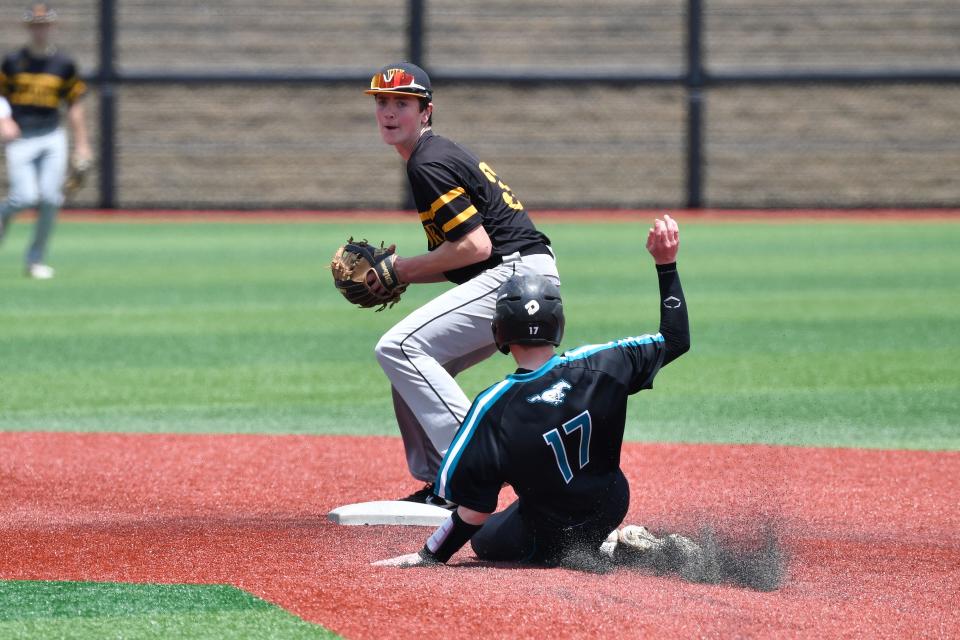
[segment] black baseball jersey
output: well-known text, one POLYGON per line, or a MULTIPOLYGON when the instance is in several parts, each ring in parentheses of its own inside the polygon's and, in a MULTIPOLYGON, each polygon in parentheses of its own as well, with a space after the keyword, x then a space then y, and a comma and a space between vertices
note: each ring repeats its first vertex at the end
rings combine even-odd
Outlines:
POLYGON ((11 106, 13 118, 23 131, 52 130, 59 125, 59 109, 62 103, 72 104, 86 92, 86 85, 79 77, 75 62, 63 53, 56 52, 46 57, 35 57, 27 47, 6 56, 0 66, 0 94, 6 98, 11 106))
POLYGON ((659 333, 582 347, 554 357, 534 372, 513 374, 478 395, 445 456, 435 486, 436 495, 479 512, 494 512, 503 482, 509 483, 524 502, 526 512, 547 526, 560 528, 581 524, 596 514, 600 503, 621 473, 619 467, 628 396, 650 387, 664 359, 664 337, 659 333))
POLYGON ((407 163, 407 174, 427 239, 428 250, 433 251, 445 241, 458 240, 477 227, 482 225, 491 239, 492 253, 489 260, 444 273, 450 281, 457 283, 465 282, 487 269, 500 264, 504 256, 549 245, 549 239, 536 229, 518 198, 490 167, 469 151, 448 139, 428 131, 421 135, 407 163))

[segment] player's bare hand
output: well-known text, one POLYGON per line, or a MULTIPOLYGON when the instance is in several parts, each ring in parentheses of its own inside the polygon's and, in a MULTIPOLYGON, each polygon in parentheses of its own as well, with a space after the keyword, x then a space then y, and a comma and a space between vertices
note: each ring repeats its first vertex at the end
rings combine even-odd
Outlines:
POLYGON ((366 275, 366 282, 369 287, 376 295, 381 296, 387 295, 387 291, 378 278, 374 270, 370 269, 366 275))
POLYGON ((16 122, 11 117, 0 118, 0 140, 4 143, 12 142, 20 137, 21 133, 20 129, 16 122))
POLYGON ((646 245, 647 250, 653 257, 656 264, 667 264, 675 262, 679 247, 679 228, 677 223, 670 215, 665 214, 663 219, 655 219, 654 226, 649 229, 646 245))
POLYGON ((423 559, 419 553, 411 553, 384 560, 376 561, 370 564, 375 566, 379 566, 405 568, 420 566, 425 566, 431 563, 423 559))

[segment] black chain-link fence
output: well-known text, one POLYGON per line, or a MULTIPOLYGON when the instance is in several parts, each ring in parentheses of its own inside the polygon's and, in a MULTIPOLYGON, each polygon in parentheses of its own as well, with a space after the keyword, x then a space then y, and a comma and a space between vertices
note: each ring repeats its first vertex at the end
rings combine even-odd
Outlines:
MULTIPOLYGON (((114 74, 100 74, 102 1, 59 2, 58 40, 91 79, 87 119, 99 140, 101 91, 107 90, 113 146, 102 150, 98 167, 111 171, 106 182, 97 173, 76 199, 75 206, 206 208, 394 208, 404 203, 404 176, 400 157, 378 139, 370 98, 361 94, 370 75, 383 63, 415 56, 435 75, 435 130, 472 148, 508 180, 529 208, 685 206, 695 185, 702 206, 960 206, 960 4, 952 0, 814 0, 790 5, 763 0, 703 0, 700 59, 691 60, 689 0, 603 0, 586 4, 569 0, 383 2, 379 1, 236 0, 223 2, 126 0, 115 3, 114 74), (692 91, 702 94, 702 120, 690 123, 692 91), (424 10, 422 24, 411 19, 411 6, 424 10), (691 126, 697 126, 700 144, 691 149, 691 126), (422 28, 412 48, 410 30, 422 28)), ((11 50, 26 40, 19 19, 26 3, 0 0, 0 44, 11 50)))

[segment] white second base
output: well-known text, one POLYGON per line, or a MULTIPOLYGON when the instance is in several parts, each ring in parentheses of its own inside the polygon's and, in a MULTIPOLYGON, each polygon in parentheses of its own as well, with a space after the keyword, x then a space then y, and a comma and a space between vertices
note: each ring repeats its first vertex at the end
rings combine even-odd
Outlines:
POLYGON ((373 501, 344 505, 333 510, 327 515, 330 521, 343 525, 401 525, 424 526, 438 526, 447 520, 452 513, 448 510, 432 505, 401 501, 373 501))

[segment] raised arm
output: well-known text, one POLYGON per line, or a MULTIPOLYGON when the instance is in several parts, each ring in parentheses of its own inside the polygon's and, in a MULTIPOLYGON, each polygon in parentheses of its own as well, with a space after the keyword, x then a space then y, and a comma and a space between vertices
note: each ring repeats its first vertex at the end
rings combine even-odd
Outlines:
POLYGON ((677 268, 676 260, 679 247, 679 229, 676 221, 668 215, 664 215, 664 220, 656 219, 653 227, 649 229, 646 247, 655 262, 658 275, 661 302, 660 309, 661 315, 659 332, 664 338, 664 358, 662 367, 689 350, 690 346, 689 322, 685 300, 677 268))

